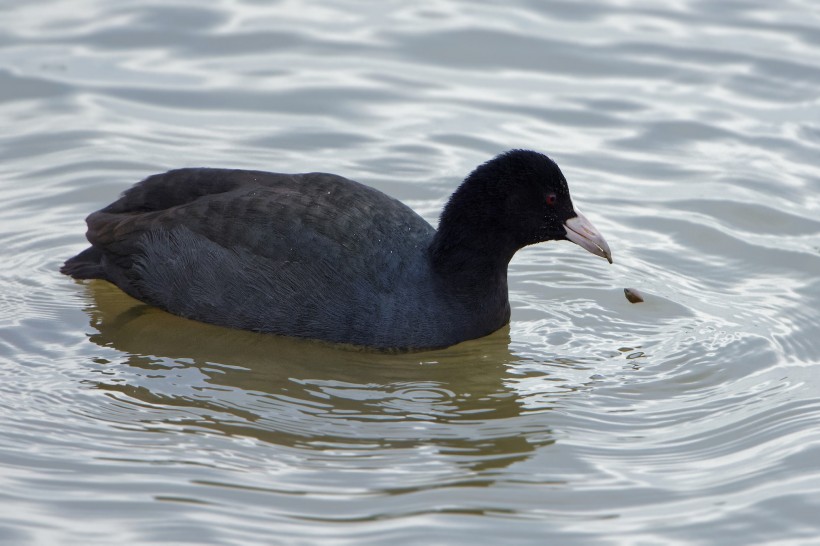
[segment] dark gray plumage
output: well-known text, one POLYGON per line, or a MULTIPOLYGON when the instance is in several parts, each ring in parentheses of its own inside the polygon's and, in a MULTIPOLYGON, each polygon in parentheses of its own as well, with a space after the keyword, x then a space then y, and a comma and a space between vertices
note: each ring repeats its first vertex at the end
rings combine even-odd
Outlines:
POLYGON ((488 334, 506 324, 510 316, 507 288, 507 265, 516 249, 548 239, 569 239, 610 260, 609 248, 592 226, 574 210, 564 176, 552 160, 536 152, 513 150, 478 167, 454 193, 442 215, 438 232, 404 204, 374 189, 336 175, 320 173, 290 175, 255 171, 211 169, 181 169, 149 177, 125 192, 119 200, 89 216, 87 237, 93 246, 66 262, 61 271, 76 278, 100 278, 114 283, 131 296, 181 316, 230 327, 386 349, 417 349, 443 347, 488 334))

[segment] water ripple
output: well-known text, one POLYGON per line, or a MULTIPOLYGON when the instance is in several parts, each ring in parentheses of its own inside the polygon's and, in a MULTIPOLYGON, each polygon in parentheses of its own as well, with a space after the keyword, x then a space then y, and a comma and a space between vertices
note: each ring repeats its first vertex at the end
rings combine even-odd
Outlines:
POLYGON ((808 1, 644 4, 605 1, 496 4, 443 0, 414 5, 394 1, 373 10, 341 0, 309 7, 291 0, 269 4, 240 0, 215 5, 53 0, 9 6, 0 25, 0 280, 0 506, 0 543, 230 543, 343 541, 356 544, 411 543, 810 543, 816 540, 820 452, 818 381, 820 266, 818 81, 819 11, 808 1), (475 165, 512 146, 546 150, 562 165, 577 204, 607 236, 617 261, 612 267, 567 243, 540 245, 519 252, 509 268, 512 325, 486 338, 428 354, 382 355, 199 325, 140 304, 103 282, 77 283, 56 273, 61 261, 84 247, 82 218, 149 173, 183 165, 338 172, 396 195, 434 223, 450 191, 475 165), (622 296, 625 287, 642 290, 646 302, 634 306, 622 296))

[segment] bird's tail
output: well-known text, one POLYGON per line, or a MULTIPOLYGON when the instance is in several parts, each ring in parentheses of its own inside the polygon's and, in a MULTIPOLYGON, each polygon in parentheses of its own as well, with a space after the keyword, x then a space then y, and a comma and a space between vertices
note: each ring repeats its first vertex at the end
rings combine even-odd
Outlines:
POLYGON ((101 249, 95 246, 91 246, 75 256, 67 260, 60 269, 61 273, 65 274, 77 279, 92 279, 97 278, 102 279, 106 278, 102 264, 103 255, 101 249))

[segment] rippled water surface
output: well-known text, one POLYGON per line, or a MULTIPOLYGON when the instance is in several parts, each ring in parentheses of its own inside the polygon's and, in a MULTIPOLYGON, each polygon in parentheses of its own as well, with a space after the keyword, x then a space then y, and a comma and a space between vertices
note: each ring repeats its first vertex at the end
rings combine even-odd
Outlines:
POLYGON ((282 543, 403 544, 547 543, 552 544, 820 544, 820 47, 820 4, 811 0, 544 2, 329 2, 44 0, 0 3, 0 541, 4 544, 282 543), (294 172, 321 170, 343 174, 401 198, 434 224, 444 199, 470 169, 499 152, 516 146, 548 152, 563 168, 579 205, 605 235, 615 253, 613 266, 568 243, 541 244, 518 253, 510 267, 511 326, 491 336, 437 352, 387 356, 223 329, 187 321, 140 304, 102 281, 76 282, 56 272, 63 260, 85 247, 83 218, 146 175, 178 166, 222 166, 294 172), (624 299, 624 286, 644 291, 647 302, 633 306, 624 299))

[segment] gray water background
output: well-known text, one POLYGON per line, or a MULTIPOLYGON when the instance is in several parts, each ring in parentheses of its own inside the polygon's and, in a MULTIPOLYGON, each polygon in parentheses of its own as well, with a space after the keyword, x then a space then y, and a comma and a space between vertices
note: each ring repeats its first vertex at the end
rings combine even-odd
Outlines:
POLYGON ((0 1, 0 544, 820 544, 820 4, 813 1, 548 1, 315 2, 78 0, 0 1), (507 330, 439 352, 383 356, 199 325, 141 305, 104 282, 75 282, 56 272, 63 260, 85 247, 83 218, 144 176, 178 166, 207 166, 340 173, 401 198, 434 224, 447 195, 474 166, 514 146, 547 152, 563 167, 577 204, 605 235, 615 253, 613 266, 568 243, 541 244, 518 253, 510 267, 512 322, 507 330), (644 304, 629 305, 621 290, 628 285, 648 294, 644 304))

